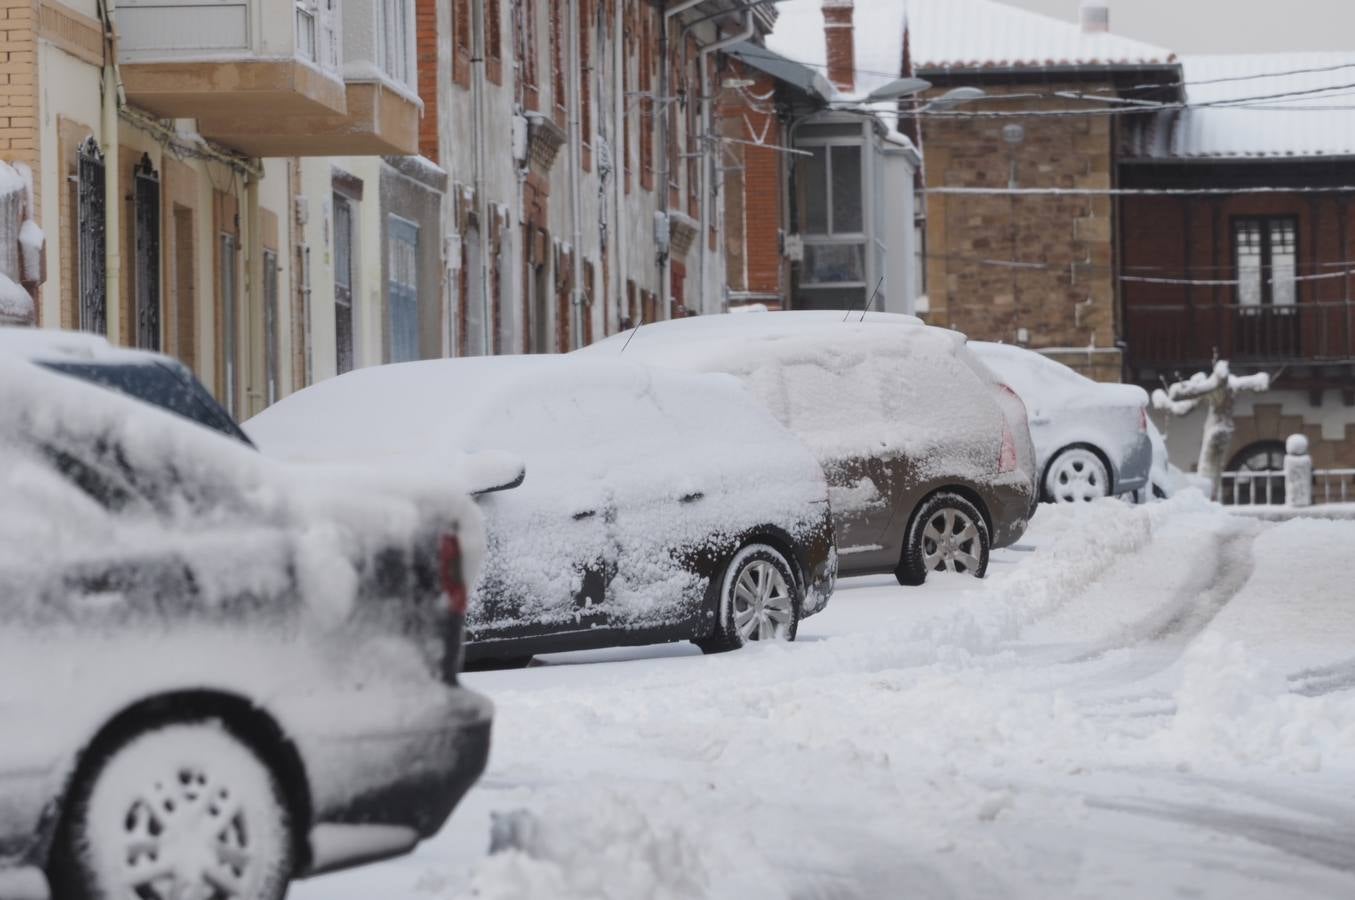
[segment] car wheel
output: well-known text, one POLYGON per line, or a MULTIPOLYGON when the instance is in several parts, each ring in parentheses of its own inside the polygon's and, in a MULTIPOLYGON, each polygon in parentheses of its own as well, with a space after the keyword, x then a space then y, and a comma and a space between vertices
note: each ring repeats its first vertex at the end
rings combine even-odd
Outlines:
POLYGON ((1111 488, 1109 473, 1105 463, 1097 453, 1086 447, 1071 447, 1060 452, 1049 465, 1044 482, 1045 501, 1059 503, 1088 502, 1109 496, 1111 488))
POLYGON ((695 642, 704 652, 711 653, 737 649, 753 641, 794 640, 803 603, 802 594, 790 564, 780 552, 765 544, 751 544, 740 550, 727 565, 721 583, 718 608, 719 621, 713 635, 695 642))
POLYGON ((931 571, 947 571, 981 578, 985 575, 989 559, 990 543, 989 530, 985 519, 975 504, 959 494, 944 491, 928 497, 915 515, 906 539, 896 577, 900 584, 906 586, 920 586, 931 571))
POLYGON ((50 879, 55 897, 105 898, 247 900, 280 900, 284 895, 293 870, 292 828, 288 808, 273 772, 250 747, 214 720, 162 724, 139 731, 108 750, 74 785, 52 852, 50 879))

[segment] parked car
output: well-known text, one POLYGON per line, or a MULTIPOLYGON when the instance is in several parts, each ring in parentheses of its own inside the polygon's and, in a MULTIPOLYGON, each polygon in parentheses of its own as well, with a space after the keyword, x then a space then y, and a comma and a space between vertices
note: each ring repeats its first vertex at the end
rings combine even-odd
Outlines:
POLYGON ((610 337, 578 352, 588 358, 637 361, 673 368, 732 374, 816 454, 828 481, 842 575, 893 572, 902 585, 918 585, 934 570, 984 576, 991 548, 1011 545, 1023 534, 1033 507, 1033 455, 1021 406, 967 351, 963 334, 922 325, 916 318, 874 313, 866 321, 844 321, 842 313, 777 312, 760 314, 717 315, 655 323, 610 337))
POLYGON ((707 651, 735 648, 750 640, 794 639, 799 619, 825 607, 837 574, 826 486, 813 456, 730 379, 539 356, 441 360, 371 367, 333 378, 292 395, 245 423, 245 431, 266 452, 290 460, 362 460, 397 467, 412 459, 430 462, 461 452, 508 451, 525 461, 526 477, 520 487, 479 497, 488 533, 488 559, 472 595, 468 624, 467 658, 523 662, 538 653, 691 639, 707 651))
MULTIPOLYGON (((48 352, 0 341, 0 637, 0 896, 141 897, 281 898, 290 879, 406 852, 438 830, 486 764, 492 709, 488 701, 458 685, 467 581, 476 577, 483 554, 483 529, 475 505, 463 491, 408 473, 396 479, 354 469, 302 469, 266 459, 241 441, 83 379, 28 359, 48 352)), ((107 362, 123 352, 86 343, 87 363, 107 362)))
POLYGON ((1147 412, 1148 394, 1134 385, 1098 383, 1039 353, 1008 345, 972 341, 969 345, 983 363, 1022 397, 1029 414, 1030 432, 1035 446, 1042 498, 1047 502, 1084 502, 1115 495, 1127 495, 1148 487, 1153 457, 1147 412))

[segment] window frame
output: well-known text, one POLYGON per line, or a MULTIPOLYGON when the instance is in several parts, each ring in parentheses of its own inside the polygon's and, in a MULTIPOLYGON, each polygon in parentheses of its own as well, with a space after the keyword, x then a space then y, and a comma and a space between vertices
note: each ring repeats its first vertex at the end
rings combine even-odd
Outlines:
MULTIPOLYGON (((868 175, 867 153, 869 146, 863 137, 833 136, 807 136, 796 141, 796 149, 810 150, 820 147, 824 148, 824 206, 826 231, 810 233, 807 229, 807 202, 797 204, 798 228, 806 251, 815 246, 858 246, 862 248, 862 281, 808 281, 810 272, 806 264, 801 264, 797 288, 805 290, 868 289, 872 265, 870 256, 878 237, 872 235, 867 226, 871 224, 872 209, 867 201, 868 193, 866 182, 868 175), (834 147, 855 147, 859 155, 859 170, 861 217, 861 231, 836 231, 834 219, 833 151, 834 147)), ((797 166, 796 180, 801 177, 797 166)))
POLYGON ((1233 287, 1235 305, 1240 309, 1289 309, 1300 304, 1302 282, 1299 276, 1300 246, 1301 234, 1298 215, 1294 214, 1279 215, 1235 215, 1230 218, 1230 236, 1233 270, 1236 283, 1233 287), (1276 224, 1287 224, 1292 227, 1293 241, 1293 303, 1275 303, 1274 264, 1272 229, 1276 224), (1255 304, 1244 301, 1239 235, 1241 228, 1249 224, 1257 224, 1260 234, 1260 296, 1255 304))

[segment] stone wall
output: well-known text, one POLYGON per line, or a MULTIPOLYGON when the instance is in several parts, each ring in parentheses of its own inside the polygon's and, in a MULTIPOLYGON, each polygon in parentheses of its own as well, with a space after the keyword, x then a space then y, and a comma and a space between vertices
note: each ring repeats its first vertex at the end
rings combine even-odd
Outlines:
MULTIPOLYGON (((1112 127, 1109 116, 1008 116, 989 118, 958 115, 953 118, 927 117, 922 124, 927 188, 982 188, 995 193, 928 195, 927 265, 931 323, 956 328, 975 338, 1025 344, 1033 349, 1094 348, 1096 353, 1067 354, 1066 362, 1093 378, 1120 380, 1113 270, 1113 200, 1108 195, 1050 194, 1014 194, 1006 191, 1013 178, 1018 189, 1103 190, 1112 187, 1112 127), (1004 139, 1004 129, 1016 125, 1024 131, 1018 143, 1004 139)), ((993 100, 954 108, 954 113, 1040 111, 1077 108, 1066 100, 993 100)), ((985 87, 990 95, 1028 91, 1024 88, 985 87)), ((1041 84, 1037 91, 1046 95, 1067 86, 1041 84)))

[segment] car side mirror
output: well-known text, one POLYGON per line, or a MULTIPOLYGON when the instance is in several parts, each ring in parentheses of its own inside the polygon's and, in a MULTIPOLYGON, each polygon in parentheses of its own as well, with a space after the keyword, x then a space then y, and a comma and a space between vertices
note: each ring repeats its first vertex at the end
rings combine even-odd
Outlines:
POLYGON ((518 488, 525 480, 526 470, 525 463, 515 454, 502 451, 480 451, 465 454, 461 461, 461 478, 468 492, 475 497, 518 488))

